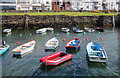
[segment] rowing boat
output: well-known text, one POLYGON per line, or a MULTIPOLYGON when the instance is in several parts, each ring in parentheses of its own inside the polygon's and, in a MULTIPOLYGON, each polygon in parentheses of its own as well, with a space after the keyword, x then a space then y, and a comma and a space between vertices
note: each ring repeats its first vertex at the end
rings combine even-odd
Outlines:
POLYGON ((77 33, 79 33, 83 32, 83 30, 77 27, 73 27, 73 31, 77 33))
POLYGON ((59 44, 59 40, 55 37, 47 41, 45 45, 45 49, 53 49, 57 48, 59 44))
POLYGON ((62 31, 65 32, 69 32, 69 28, 62 28, 62 31))
POLYGON ((77 49, 80 45, 81 41, 77 38, 75 38, 71 40, 66 44, 65 48, 66 46, 66 49, 73 49, 73 50, 77 49))
POLYGON ((19 46, 12 50, 13 54, 18 55, 22 55, 28 53, 34 49, 35 45, 35 41, 34 40, 29 42, 19 46))
POLYGON ((107 58, 107 55, 103 47, 99 44, 95 42, 90 42, 89 44, 88 42, 86 49, 87 49, 87 53, 89 60, 89 61, 94 62, 106 62, 107 58))
POLYGON ((95 30, 91 28, 87 27, 84 27, 85 31, 90 32, 94 32, 95 30))
POLYGON ((0 56, 4 54, 6 52, 8 52, 6 51, 10 48, 9 45, 4 45, 6 46, 0 45, 0 56))
POLYGON ((36 30, 37 35, 38 33, 42 33, 46 32, 46 28, 44 28, 36 30))

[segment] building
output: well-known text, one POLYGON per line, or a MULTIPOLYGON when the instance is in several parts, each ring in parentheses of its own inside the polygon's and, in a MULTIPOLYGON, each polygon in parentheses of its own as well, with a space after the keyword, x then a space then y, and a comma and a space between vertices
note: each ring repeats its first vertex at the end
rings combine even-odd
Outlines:
POLYGON ((52 10, 51 0, 16 0, 16 10, 52 10))
POLYGON ((13 1, 9 0, 2 0, 0 3, 1 8, 4 10, 4 9, 9 10, 52 10, 52 0, 11 0, 13 1), (4 8, 6 7, 9 7, 9 9, 4 8), (13 7, 14 7, 14 9, 10 8, 13 7))
POLYGON ((6 10, 51 10, 55 11, 68 10, 85 10, 89 11, 96 10, 116 10, 116 11, 120 10, 120 0, 1 0, 0 4, 1 8, 1 9, 6 10))
POLYGON ((16 10, 16 4, 15 0, 0 0, 0 11, 1 9, 6 10, 16 10))
POLYGON ((114 10, 118 11, 119 10, 119 6, 118 2, 120 2, 120 0, 105 0, 106 5, 106 9, 109 10, 114 10))
POLYGON ((55 11, 68 10, 70 10, 70 1, 68 0, 52 0, 52 10, 55 11))

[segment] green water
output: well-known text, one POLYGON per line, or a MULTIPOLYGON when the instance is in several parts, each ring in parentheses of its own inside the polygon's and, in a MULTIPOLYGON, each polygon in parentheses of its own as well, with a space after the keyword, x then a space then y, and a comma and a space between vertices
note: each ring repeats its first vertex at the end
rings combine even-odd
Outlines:
POLYGON ((85 35, 82 33, 74 33, 71 28, 70 33, 67 34, 62 32, 60 28, 55 28, 54 30, 56 31, 52 32, 47 32, 47 34, 45 35, 37 34, 34 32, 38 29, 21 30, 17 30, 13 29, 11 34, 7 36, 4 34, 1 36, 3 37, 2 39, 6 41, 6 43, 10 45, 10 48, 7 53, 2 56, 2 76, 117 76, 119 72, 118 69, 118 30, 120 30, 120 28, 105 27, 105 31, 106 29, 107 31, 99 33, 100 32, 96 31, 93 33, 86 33, 85 35), (51 51, 45 52, 45 44, 47 41, 48 40, 54 37, 55 36, 59 39, 60 43, 60 45, 58 49, 55 50, 58 51, 62 51, 66 52, 65 46, 67 42, 75 37, 77 37, 81 40, 81 44, 79 50, 76 52, 70 52, 74 55, 73 56, 72 60, 70 60, 57 66, 46 66, 40 65, 39 59, 47 55, 54 53, 54 52, 51 51), (106 63, 107 64, 101 63, 91 63, 87 60, 86 49, 86 45, 91 41, 95 41, 102 45, 107 53, 108 59, 106 63), (33 51, 29 54, 20 58, 13 57, 13 55, 11 51, 13 49, 19 45, 20 45, 31 40, 35 40, 36 42, 35 50, 33 51), (84 40, 88 37, 88 41, 84 40), (103 37, 103 41, 99 39, 103 37), (16 44, 16 42, 20 42, 20 44, 16 44), (66 39, 66 41, 63 41, 63 39, 66 39), (55 35, 58 34, 57 36, 55 35), (21 34, 23 35, 20 35, 21 34))

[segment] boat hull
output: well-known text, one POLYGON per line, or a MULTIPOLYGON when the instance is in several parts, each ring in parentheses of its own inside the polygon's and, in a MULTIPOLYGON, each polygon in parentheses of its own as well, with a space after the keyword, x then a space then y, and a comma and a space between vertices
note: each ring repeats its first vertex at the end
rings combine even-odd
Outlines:
POLYGON ((39 34, 44 33, 46 32, 46 28, 41 28, 43 29, 38 29, 36 32, 37 34, 41 33, 39 34))
POLYGON ((69 30, 68 28, 62 28, 62 31, 66 33, 70 31, 69 30))
POLYGON ((74 50, 78 49, 79 45, 78 47, 66 47, 67 50, 74 50))
POLYGON ((48 50, 56 49, 59 45, 59 40, 55 37, 47 41, 45 45, 45 49, 50 49, 48 50))
POLYGON ((96 29, 97 31, 104 32, 104 28, 98 27, 96 27, 96 29))
POLYGON ((88 56, 88 58, 90 62, 106 62, 107 61, 107 56, 105 51, 104 48, 101 47, 102 46, 95 42, 90 42, 90 43, 88 43, 87 47, 86 47, 87 51, 86 51, 88 56), (95 46, 98 46, 96 47, 97 50, 94 49, 94 50, 91 47, 94 47, 92 45, 95 44, 95 46), (101 50, 98 50, 98 49, 101 49, 101 50), (101 51, 102 50, 102 51, 101 51))
POLYGON ((76 33, 82 33, 83 31, 83 30, 76 27, 73 27, 73 31, 76 33))
POLYGON ((10 48, 9 45, 5 45, 8 46, 4 49, 0 51, 0 56, 1 56, 6 53, 9 48, 10 48))
MULTIPOLYGON (((35 41, 31 41, 33 42, 33 46, 32 44, 29 48, 23 49, 22 51, 14 50, 20 47, 22 47, 22 45, 16 48, 13 50, 12 50, 14 55, 20 55, 32 53, 30 52, 34 49, 35 45, 35 41)), ((23 45, 31 43, 30 42, 23 44, 23 45)))
POLYGON ((66 44, 65 48, 66 46, 66 49, 70 49, 74 50, 78 49, 78 46, 79 48, 81 41, 77 38, 75 38, 71 40, 66 44), (71 41, 72 43, 75 39, 79 41, 80 42, 73 44, 76 46, 71 46, 71 41))
POLYGON ((73 55, 71 54, 66 54, 63 52, 58 52, 54 53, 51 55, 46 56, 41 58, 40 61, 41 63, 49 66, 55 66, 60 64, 68 60, 72 59, 73 55), (61 56, 62 54, 62 58, 61 56), (59 59, 59 57, 60 57, 60 58, 59 59), (53 59, 54 59, 54 60, 53 61, 53 59))
POLYGON ((88 27, 83 28, 86 30, 84 31, 91 32, 95 32, 95 30, 88 27))

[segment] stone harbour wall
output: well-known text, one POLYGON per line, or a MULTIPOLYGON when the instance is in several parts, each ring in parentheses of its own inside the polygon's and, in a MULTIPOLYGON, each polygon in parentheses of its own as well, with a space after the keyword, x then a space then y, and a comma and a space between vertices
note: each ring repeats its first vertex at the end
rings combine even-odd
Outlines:
MULTIPOLYGON (((40 27, 38 28, 50 27, 48 26, 55 27, 71 27, 76 26, 80 27, 89 26, 113 26, 113 16, 73 16, 57 15, 38 15, 34 16, 24 15, 12 15, 10 16, 0 16, 2 19, 2 26, 5 27, 9 28, 10 27, 20 27, 18 26, 23 27, 31 27, 31 28, 35 26, 40 27)), ((116 15, 118 16, 115 16, 115 24, 116 26, 120 26, 120 15, 116 15)))

